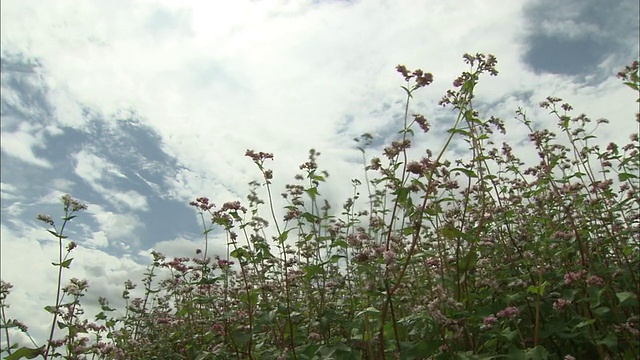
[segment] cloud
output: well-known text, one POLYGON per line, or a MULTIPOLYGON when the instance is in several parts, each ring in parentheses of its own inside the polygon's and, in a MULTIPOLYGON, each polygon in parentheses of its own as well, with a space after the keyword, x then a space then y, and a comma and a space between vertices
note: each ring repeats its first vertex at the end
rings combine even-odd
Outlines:
POLYGON ((119 170, 117 166, 104 159, 84 149, 74 155, 76 162, 75 173, 84 180, 98 193, 105 199, 115 206, 122 209, 124 207, 137 210, 147 210, 148 207, 146 198, 134 190, 120 191, 116 188, 103 186, 101 183, 106 182, 112 184, 118 179, 127 179, 127 177, 119 170))
POLYGON ((88 205, 87 213, 91 214, 98 224, 99 231, 112 240, 131 240, 136 238, 135 234, 138 229, 145 226, 143 223, 141 223, 135 214, 128 213, 122 214, 115 213, 111 211, 104 210, 102 206, 95 204, 88 205))
MULTIPOLYGON (((58 244, 43 228, 33 227, 25 223, 20 226, 22 230, 17 232, 8 228, 4 224, 0 227, 1 245, 4 254, 10 248, 12 256, 2 256, 2 280, 15 285, 6 302, 11 305, 7 310, 8 316, 22 321, 29 326, 29 333, 40 342, 47 336, 51 319, 48 313, 41 309, 46 305, 53 305, 55 301, 56 268, 50 262, 57 262, 58 244)), ((141 280, 144 267, 127 257, 121 258, 112 256, 104 252, 84 248, 82 244, 72 253, 73 260, 69 270, 64 270, 63 287, 71 277, 89 279, 90 290, 83 304, 91 317, 99 312, 97 297, 104 296, 119 309, 123 309, 123 302, 118 295, 122 292, 124 281, 130 278, 135 281, 141 280)), ((26 339, 22 339, 25 345, 31 342, 26 339)), ((16 332, 12 337, 16 340, 16 332)))
MULTIPOLYGON (((54 1, 2 1, 0 42, 2 46, 2 273, 16 285, 13 310, 33 324, 47 324, 47 318, 30 313, 51 299, 51 255, 56 253, 56 242, 33 219, 37 213, 60 214, 60 195, 70 192, 90 206, 72 227, 80 245, 71 276, 88 276, 100 294, 121 293, 121 283, 149 260, 149 248, 164 250, 168 256, 189 256, 203 244, 197 216, 187 202, 204 195, 218 205, 246 196, 249 181, 262 179, 258 168, 244 154, 247 149, 274 153, 275 158, 264 165, 275 173, 272 190, 277 214, 281 219, 281 193, 307 159, 309 147, 322 152, 318 164, 332 175, 320 190, 338 211, 345 198, 353 195, 351 178, 362 178, 361 155, 352 139, 367 131, 375 135, 368 159, 397 137, 404 109, 403 79, 393 69, 400 63, 434 73, 435 83, 415 94, 409 111, 423 113, 432 123, 432 133, 416 136, 411 154, 419 157, 428 148, 437 151, 455 114, 437 103, 459 73, 468 69, 460 57, 464 52, 496 54, 500 76, 481 78, 476 101, 482 117, 494 115, 505 119, 510 133, 504 138, 525 161, 536 161, 536 154, 529 150, 526 128, 513 119, 516 107, 526 108, 535 125, 553 127, 558 120, 537 106, 546 96, 560 96, 593 118, 608 117, 612 124, 602 129, 602 141, 625 141, 636 111, 635 95, 613 77, 617 71, 637 56, 637 24, 637 1, 623 0, 610 7, 595 6, 609 16, 597 16, 592 7, 572 1, 558 5, 547 0, 489 2, 470 0, 455 4, 425 0, 371 1, 235 1, 223 3, 196 1, 54 1), (25 266, 29 272, 12 270, 25 266)), ((224 252, 224 240, 211 239, 211 254, 224 252)), ((455 144, 456 153, 465 156, 465 144, 455 144)), ((260 186, 259 195, 266 200, 266 189, 260 186)))
POLYGON ((14 185, 5 183, 0 183, 0 191, 2 195, 0 196, 4 199, 5 199, 9 200, 18 198, 19 195, 15 193, 17 189, 14 185))
POLYGON ((50 162, 39 157, 34 152, 34 148, 44 148, 43 140, 42 137, 30 132, 31 128, 25 131, 7 132, 1 132, 0 139, 3 145, 1 150, 12 156, 29 164, 46 168, 52 168, 52 164, 50 162))

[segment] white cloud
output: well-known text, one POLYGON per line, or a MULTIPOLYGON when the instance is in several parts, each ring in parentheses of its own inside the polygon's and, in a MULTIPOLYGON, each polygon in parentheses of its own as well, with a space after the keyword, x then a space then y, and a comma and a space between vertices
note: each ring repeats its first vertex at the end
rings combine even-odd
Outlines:
POLYGON ((12 156, 29 164, 45 168, 51 168, 53 167, 50 162, 35 155, 33 148, 43 148, 44 146, 42 137, 27 131, 17 131, 15 132, 2 132, 0 135, 0 141, 2 144, 2 151, 12 156))
POLYGON ((20 195, 16 193, 18 189, 13 185, 8 183, 0 182, 0 190, 2 199, 8 200, 17 199, 20 195))
POLYGON ((100 157, 85 150, 83 150, 73 156, 76 160, 76 166, 75 170, 76 174, 92 186, 104 176, 106 171, 110 165, 105 159, 100 158, 100 157))
MULTIPOLYGON (((275 160, 266 164, 275 174, 273 189, 276 205, 281 191, 292 178, 312 147, 322 152, 319 166, 332 174, 321 192, 331 197, 335 210, 351 194, 350 179, 362 175, 362 168, 353 164, 360 156, 350 140, 364 132, 384 133, 395 120, 393 116, 403 111, 402 78, 393 70, 398 63, 434 73, 435 82, 415 95, 412 111, 418 109, 441 128, 452 114, 436 104, 458 74, 468 68, 461 60, 462 53, 488 52, 498 56, 500 76, 481 79, 477 101, 492 103, 483 115, 496 115, 506 119, 514 144, 526 139, 526 131, 513 120, 515 108, 523 105, 538 123, 555 124, 554 118, 535 106, 548 95, 562 97, 593 118, 609 117, 613 124, 604 133, 604 140, 626 139, 636 110, 634 94, 613 78, 595 85, 573 77, 533 73, 522 61, 525 49, 523 2, 470 0, 456 3, 421 0, 334 2, 315 4, 311 1, 157 1, 153 0, 73 1, 3 0, 0 14, 2 48, 42 63, 28 81, 44 80, 56 123, 28 127, 19 119, 2 115, 2 152, 37 167, 52 168, 50 162, 37 156, 34 149, 46 149, 45 135, 60 135, 64 126, 86 131, 89 124, 83 113, 87 109, 109 124, 131 109, 159 136, 163 151, 177 160, 176 168, 163 175, 164 185, 143 179, 161 197, 189 201, 198 196, 208 196, 217 204, 244 197, 248 181, 261 178, 258 169, 244 154, 246 149, 275 153, 275 160), (166 194, 158 192, 170 185, 166 194)), ((142 254, 135 230, 146 225, 131 211, 150 211, 146 194, 121 186, 126 173, 96 146, 74 153, 76 174, 119 213, 105 210, 108 204, 89 204, 88 211, 99 225, 96 229, 81 227, 88 236, 73 264, 73 276, 89 276, 101 293, 119 292, 123 280, 140 270, 132 255, 120 260, 99 250, 116 248, 142 254)), ((18 288, 12 296, 15 312, 31 324, 47 324, 47 318, 31 312, 51 300, 52 285, 51 256, 56 253, 56 244, 47 232, 14 222, 21 231, 11 230, 2 222, 2 274, 18 288)), ((153 245, 169 255, 192 257, 202 240, 175 239, 153 245)), ((543 23, 548 34, 574 37, 595 31, 572 18, 563 23, 543 23)), ((60 195, 78 187, 60 174, 54 178, 51 191, 38 204, 58 204, 60 195)), ((44 116, 8 88, 3 74, 2 99, 33 118, 44 116)), ((442 139, 432 133, 415 141, 417 154, 427 147, 436 149, 442 139)), ((16 186, 2 182, 2 199, 21 199, 16 186)), ((221 241, 210 242, 212 254, 223 250, 221 241)), ((607 60, 603 73, 622 66, 607 60)), ((20 204, 2 210, 19 215, 20 204)), ((523 158, 534 159, 535 153, 524 151, 523 158)), ((46 329, 34 325, 38 336, 46 329)))
POLYGON ((116 165, 111 163, 105 159, 85 149, 74 155, 76 162, 75 173, 84 180, 98 193, 104 198, 119 209, 147 210, 148 206, 146 198, 134 190, 121 191, 113 186, 109 187, 103 186, 101 182, 113 182, 115 178, 127 178, 116 165))
POLYGON ((105 236, 113 240, 130 240, 134 238, 135 230, 145 226, 134 214, 119 214, 109 211, 104 210, 100 205, 94 204, 89 204, 86 211, 94 217, 98 224, 99 231, 105 234, 105 236))
POLYGON ((106 248, 109 244, 108 238, 107 237, 105 231, 96 231, 98 232, 93 232, 93 234, 91 238, 86 241, 86 243, 89 247, 106 248))
MULTIPOLYGON (((43 307, 55 304, 55 286, 57 279, 57 270, 50 262, 57 262, 58 246, 57 241, 38 241, 38 239, 52 238, 43 228, 35 228, 22 224, 22 230, 17 232, 8 228, 3 224, 0 229, 2 256, 2 280, 10 283, 14 286, 7 300, 11 306, 6 311, 8 317, 23 321, 29 328, 29 333, 41 344, 48 333, 51 319, 43 307), (11 256, 6 252, 9 248, 11 256)), ((124 281, 129 278, 138 282, 142 277, 143 266, 126 258, 118 258, 96 250, 90 250, 80 246, 72 254, 73 260, 69 270, 64 270, 63 287, 71 277, 89 279, 90 290, 84 303, 88 318, 92 318, 100 310, 97 306, 97 296, 105 296, 122 311, 121 295, 124 281)), ((15 332, 12 337, 17 340, 15 332)))
POLYGON ((66 193, 70 193, 75 183, 67 179, 61 178, 54 178, 49 181, 50 187, 58 191, 66 193))
POLYGON ((592 24, 576 22, 575 20, 571 19, 559 20, 556 19, 552 20, 545 20, 542 24, 542 28, 547 36, 554 37, 558 36, 562 38, 575 39, 583 39, 599 35, 600 30, 598 26, 592 24))

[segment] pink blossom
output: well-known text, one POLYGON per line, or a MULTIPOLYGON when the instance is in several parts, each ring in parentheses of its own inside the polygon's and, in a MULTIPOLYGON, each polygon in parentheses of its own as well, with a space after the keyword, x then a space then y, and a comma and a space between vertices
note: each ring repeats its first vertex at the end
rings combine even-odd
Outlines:
POLYGON ((496 315, 499 318, 505 317, 510 318, 514 318, 518 316, 520 312, 518 308, 516 307, 511 306, 504 309, 498 312, 496 315))

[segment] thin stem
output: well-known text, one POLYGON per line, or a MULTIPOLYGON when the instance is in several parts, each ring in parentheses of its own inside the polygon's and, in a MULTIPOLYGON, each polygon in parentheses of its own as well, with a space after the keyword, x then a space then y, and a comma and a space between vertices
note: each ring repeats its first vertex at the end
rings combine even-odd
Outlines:
MULTIPOLYGON (((65 220, 64 221, 61 227, 60 232, 56 232, 54 227, 54 231, 59 241, 59 246, 58 271, 56 291, 56 301, 54 310, 54 314, 51 327, 46 349, 44 353, 44 358, 48 360, 49 352, 55 331, 55 327, 59 310, 61 286, 63 263, 63 235, 64 229, 68 220, 65 220)), ((69 209, 65 209, 65 219, 68 218, 70 214, 68 210, 69 209)))

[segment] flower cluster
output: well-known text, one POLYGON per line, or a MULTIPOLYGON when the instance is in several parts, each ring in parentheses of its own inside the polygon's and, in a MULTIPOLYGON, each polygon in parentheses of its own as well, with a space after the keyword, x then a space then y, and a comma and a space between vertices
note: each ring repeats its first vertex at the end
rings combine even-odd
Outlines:
POLYGON ((406 66, 402 65, 397 65, 396 70, 402 75, 406 81, 410 81, 411 79, 415 79, 415 89, 426 86, 430 85, 433 81, 433 75, 430 73, 425 73, 423 70, 419 69, 412 71, 407 70, 406 66))
POLYGON ((513 318, 517 317, 520 313, 520 311, 517 307, 511 306, 501 310, 496 314, 497 318, 513 318))
POLYGON ((216 206, 212 203, 209 203, 209 199, 206 197, 200 197, 195 200, 196 201, 192 201, 188 204, 201 210, 202 211, 207 211, 211 210, 211 209, 216 206))

